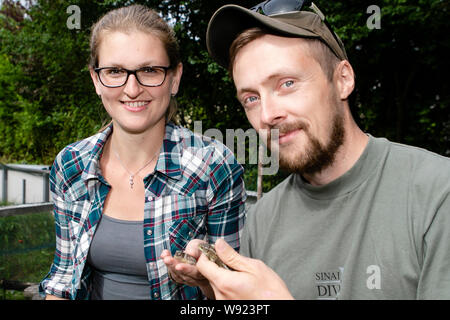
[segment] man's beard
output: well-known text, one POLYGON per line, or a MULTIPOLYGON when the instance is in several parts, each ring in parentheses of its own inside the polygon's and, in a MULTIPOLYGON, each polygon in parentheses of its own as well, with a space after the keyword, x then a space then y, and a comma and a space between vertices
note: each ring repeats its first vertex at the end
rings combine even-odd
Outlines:
MULTIPOLYGON (((343 144, 345 131, 342 113, 337 112, 338 105, 331 106, 335 112, 332 122, 331 132, 329 136, 328 143, 322 144, 316 137, 311 134, 308 127, 304 122, 300 120, 296 122, 273 127, 272 129, 279 129, 279 135, 284 134, 297 129, 302 130, 308 138, 308 141, 304 151, 300 155, 298 151, 289 152, 290 145, 279 148, 279 164, 281 168, 289 172, 310 175, 318 173, 333 164, 339 147, 343 144), (284 152, 282 148, 289 149, 284 152), (287 153, 292 153, 288 157, 287 153)), ((270 132, 267 145, 271 145, 270 140, 270 132)))

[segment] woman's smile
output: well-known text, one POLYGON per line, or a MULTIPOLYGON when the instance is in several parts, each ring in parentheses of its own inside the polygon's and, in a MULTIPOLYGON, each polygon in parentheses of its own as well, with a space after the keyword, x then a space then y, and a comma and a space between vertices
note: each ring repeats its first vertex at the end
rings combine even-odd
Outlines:
POLYGON ((148 108, 150 104, 151 101, 150 100, 146 100, 144 101, 121 101, 122 104, 126 110, 133 112, 139 112, 144 110, 148 108))

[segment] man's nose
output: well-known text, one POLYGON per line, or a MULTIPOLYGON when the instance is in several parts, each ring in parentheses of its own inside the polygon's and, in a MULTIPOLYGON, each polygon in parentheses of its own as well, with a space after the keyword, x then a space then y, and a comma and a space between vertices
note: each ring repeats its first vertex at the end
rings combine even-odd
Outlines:
POLYGON ((272 126, 284 120, 286 116, 286 112, 281 104, 276 102, 276 97, 269 94, 261 97, 261 122, 267 125, 272 126))

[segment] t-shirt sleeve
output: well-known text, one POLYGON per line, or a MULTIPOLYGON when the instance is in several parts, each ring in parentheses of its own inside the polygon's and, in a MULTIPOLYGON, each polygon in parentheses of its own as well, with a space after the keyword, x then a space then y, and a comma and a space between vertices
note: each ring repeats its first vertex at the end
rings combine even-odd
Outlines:
POLYGON ((435 214, 424 236, 423 245, 423 264, 417 294, 417 299, 450 299, 450 193, 447 193, 439 204, 435 214))

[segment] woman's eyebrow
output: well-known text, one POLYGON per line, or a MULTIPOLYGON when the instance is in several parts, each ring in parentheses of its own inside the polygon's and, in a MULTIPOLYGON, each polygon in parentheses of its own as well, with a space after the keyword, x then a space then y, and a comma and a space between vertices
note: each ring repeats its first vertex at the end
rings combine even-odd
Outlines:
MULTIPOLYGON (((136 69, 139 69, 144 67, 155 66, 160 66, 165 64, 159 64, 152 62, 154 61, 148 60, 150 61, 144 62, 136 66, 136 69)), ((113 67, 126 69, 130 69, 131 68, 126 68, 123 64, 119 63, 111 63, 106 66, 111 67, 113 67)))

